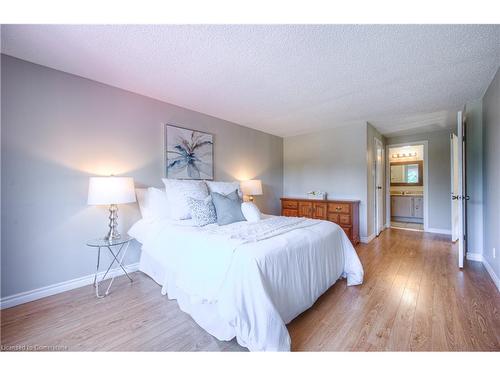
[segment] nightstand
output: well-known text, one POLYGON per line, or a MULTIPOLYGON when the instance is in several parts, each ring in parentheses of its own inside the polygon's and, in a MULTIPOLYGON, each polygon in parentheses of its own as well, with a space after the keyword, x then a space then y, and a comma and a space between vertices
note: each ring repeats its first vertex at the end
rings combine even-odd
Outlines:
POLYGON ((86 245, 93 248, 97 248, 97 262, 96 271, 93 284, 96 291, 96 298, 103 298, 108 295, 112 284, 116 276, 115 274, 111 279, 104 295, 99 294, 99 284, 103 282, 114 264, 116 262, 131 282, 133 282, 133 280, 124 268, 123 262, 130 243, 134 239, 127 235, 122 235, 120 238, 112 240, 99 239, 95 239, 87 241, 86 245), (100 263, 101 251, 102 247, 108 249, 113 258, 113 259, 99 282, 98 277, 100 263), (122 254, 120 258, 118 257, 122 254))

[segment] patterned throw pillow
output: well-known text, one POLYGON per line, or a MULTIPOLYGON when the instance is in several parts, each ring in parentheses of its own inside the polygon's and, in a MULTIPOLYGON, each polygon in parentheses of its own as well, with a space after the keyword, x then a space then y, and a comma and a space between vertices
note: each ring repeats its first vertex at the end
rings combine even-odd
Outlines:
POLYGON ((217 222, 216 211, 210 196, 202 200, 195 199, 190 197, 187 198, 187 203, 189 207, 190 214, 196 226, 204 226, 213 223, 217 222))

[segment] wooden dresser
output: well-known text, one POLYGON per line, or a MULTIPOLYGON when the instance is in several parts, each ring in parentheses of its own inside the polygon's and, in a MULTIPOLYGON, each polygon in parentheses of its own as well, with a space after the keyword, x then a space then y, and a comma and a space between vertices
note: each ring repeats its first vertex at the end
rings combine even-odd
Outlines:
POLYGON ((359 243, 359 200, 314 200, 298 198, 281 198, 281 212, 282 216, 305 217, 331 221, 341 226, 353 244, 354 245, 359 243))

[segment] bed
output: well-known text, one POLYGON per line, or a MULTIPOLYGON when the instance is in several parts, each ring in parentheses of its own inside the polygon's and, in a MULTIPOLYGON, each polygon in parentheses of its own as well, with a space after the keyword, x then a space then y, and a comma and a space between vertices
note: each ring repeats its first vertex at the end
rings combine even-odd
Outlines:
POLYGON ((202 227, 191 226, 190 220, 177 221, 168 219, 156 220, 139 220, 128 233, 142 243, 142 250, 139 269, 162 286, 161 292, 170 299, 176 299, 181 310, 189 314, 204 329, 219 340, 230 340, 236 337, 238 343, 252 351, 290 351, 291 343, 286 324, 313 305, 316 300, 341 277, 347 278, 347 286, 362 284, 363 278, 363 268, 351 243, 341 228, 332 222, 309 219, 264 215, 262 220, 252 223, 244 221, 222 226, 212 224, 202 227))

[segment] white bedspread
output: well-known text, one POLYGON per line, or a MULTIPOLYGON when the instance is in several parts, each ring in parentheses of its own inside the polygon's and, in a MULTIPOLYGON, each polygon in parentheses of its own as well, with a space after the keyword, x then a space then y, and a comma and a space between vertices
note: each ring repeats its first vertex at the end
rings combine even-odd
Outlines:
POLYGON ((332 222, 299 218, 269 217, 257 223, 240 222, 224 226, 210 225, 202 228, 176 225, 169 222, 152 222, 146 235, 142 236, 143 250, 161 264, 165 270, 162 292, 168 294, 170 298, 177 298, 182 309, 190 313, 197 322, 210 333, 221 340, 228 340, 235 336, 240 344, 252 350, 290 350, 290 339, 285 324, 307 309, 341 276, 347 277, 348 285, 361 284, 363 277, 362 266, 353 247, 342 229, 332 222), (206 320, 201 312, 204 308, 211 311, 211 318, 206 320))

